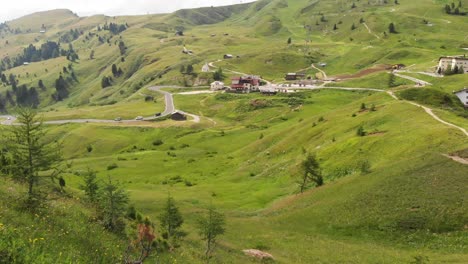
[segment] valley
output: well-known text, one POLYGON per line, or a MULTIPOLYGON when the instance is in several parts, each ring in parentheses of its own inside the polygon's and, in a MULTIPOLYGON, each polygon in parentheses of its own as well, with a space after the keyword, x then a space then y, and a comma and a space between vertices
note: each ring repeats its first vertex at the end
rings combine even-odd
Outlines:
MULTIPOLYGON (((449 56, 465 61, 467 16, 446 12, 452 1, 438 0, 397 1, 291 0, 259 1, 245 4, 182 10, 169 14, 112 17, 101 15, 80 18, 70 10, 55 10, 34 14, 0 24, 0 74, 5 76, 0 83, 0 233, 0 263, 123 263, 129 243, 147 220, 155 231, 155 246, 144 263, 464 263, 468 261, 467 205, 468 167, 468 111, 455 92, 468 88, 468 75, 451 69, 438 72, 440 57, 449 56), (61 147, 60 176, 64 184, 57 188, 58 180, 40 179, 35 184, 44 197, 44 205, 33 212, 25 211, 20 204, 28 186, 12 177, 15 162, 10 149, 12 131, 21 126, 22 117, 18 107, 33 106, 44 126, 43 144, 58 143, 61 147), (83 187, 88 172, 94 172, 100 187, 112 180, 130 198, 121 216, 126 226, 119 233, 103 228, 99 206, 89 202, 83 187), (216 239, 217 244, 209 259, 205 259, 206 241, 201 239, 200 220, 211 207, 225 216, 225 232, 216 239), (168 196, 173 198, 184 221, 181 228, 184 234, 177 242, 170 240, 160 225, 168 196), (310 182, 300 191, 304 162, 310 153, 315 157, 324 185, 310 182), (269 255, 266 259, 246 253, 256 250, 269 255), (222 82, 222 88, 210 87, 214 81, 222 82), (57 50, 43 56, 57 42, 57 50), (250 82, 238 88, 242 78, 250 82)), ((460 1, 459 14, 467 11, 468 1, 460 1)))

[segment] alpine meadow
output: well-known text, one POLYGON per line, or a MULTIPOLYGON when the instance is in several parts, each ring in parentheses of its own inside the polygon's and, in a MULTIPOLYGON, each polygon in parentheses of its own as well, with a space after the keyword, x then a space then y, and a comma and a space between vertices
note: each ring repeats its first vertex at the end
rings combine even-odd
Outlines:
POLYGON ((69 10, 59 9, 34 13, 0 24, 0 263, 188 263, 279 263, 303 264, 326 263, 468 263, 468 0, 260 0, 249 3, 178 10, 173 13, 119 16, 94 15, 81 17, 69 10))

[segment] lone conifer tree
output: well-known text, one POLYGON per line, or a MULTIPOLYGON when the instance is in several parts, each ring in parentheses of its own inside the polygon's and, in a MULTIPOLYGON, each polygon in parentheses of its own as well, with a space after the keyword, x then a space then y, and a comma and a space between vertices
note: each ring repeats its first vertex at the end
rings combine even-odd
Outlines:
POLYGON ((10 172, 13 179, 26 184, 28 188, 26 204, 29 209, 34 209, 38 204, 41 197, 37 191, 36 187, 42 178, 56 179, 61 171, 59 165, 62 157, 60 145, 55 142, 50 143, 45 140, 46 134, 42 122, 37 116, 37 112, 29 108, 18 108, 17 111, 19 125, 11 127, 5 137, 6 141, 5 146, 12 160, 10 172))
POLYGON ((165 232, 163 236, 167 237, 168 240, 176 240, 180 237, 181 233, 179 230, 183 223, 183 219, 175 203, 174 199, 170 196, 168 196, 166 203, 161 214, 159 218, 160 222, 161 229, 165 232))
POLYGON ((389 33, 396 34, 397 32, 394 24, 393 22, 389 24, 389 33))
POLYGON ((216 211, 214 207, 210 207, 207 213, 207 215, 198 220, 198 225, 199 233, 204 241, 206 242, 206 246, 205 255, 206 263, 209 263, 210 258, 213 251, 216 245, 217 240, 218 236, 224 234, 225 230, 225 219, 224 215, 216 211))
POLYGON ((308 154, 306 158, 301 164, 301 169, 303 173, 301 178, 300 185, 300 192, 303 193, 306 188, 308 183, 311 181, 315 183, 317 187, 322 185, 324 184, 323 179, 320 168, 320 166, 314 155, 310 154, 308 154))

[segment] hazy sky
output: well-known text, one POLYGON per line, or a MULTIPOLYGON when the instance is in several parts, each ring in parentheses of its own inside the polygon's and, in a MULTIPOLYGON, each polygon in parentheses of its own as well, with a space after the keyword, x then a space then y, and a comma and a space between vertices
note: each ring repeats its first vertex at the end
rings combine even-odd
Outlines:
POLYGON ((186 8, 206 6, 217 6, 234 4, 251 2, 254 0, 1 0, 0 19, 1 22, 10 20, 35 12, 63 8, 69 9, 81 16, 86 16, 95 14, 118 15, 131 15, 153 13, 165 13, 174 11, 179 9, 186 8))

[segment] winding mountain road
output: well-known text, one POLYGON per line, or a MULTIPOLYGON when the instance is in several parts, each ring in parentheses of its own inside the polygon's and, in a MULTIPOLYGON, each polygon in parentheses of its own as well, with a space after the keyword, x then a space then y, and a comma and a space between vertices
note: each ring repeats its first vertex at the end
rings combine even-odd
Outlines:
MULTIPOLYGON (((82 123, 134 123, 144 121, 149 121, 168 116, 177 111, 193 118, 192 122, 199 123, 201 119, 200 116, 184 112, 180 110, 176 110, 172 93, 161 90, 164 88, 185 88, 187 87, 176 86, 172 86, 153 86, 148 88, 149 90, 163 94, 165 98, 165 110, 159 117, 147 117, 142 120, 123 120, 119 121, 111 120, 89 119, 75 119, 65 120, 45 121, 44 124, 51 124, 82 123)), ((468 136, 468 131, 461 127, 443 120, 435 114, 431 108, 410 101, 402 100, 395 95, 392 91, 370 88, 342 87, 331 87, 307 85, 300 87, 288 87, 296 90, 301 89, 307 90, 328 89, 333 89, 353 91, 365 91, 384 92, 396 100, 402 101, 421 108, 435 120, 443 124, 459 130, 468 136)), ((16 119, 13 115, 0 115, 0 125, 13 125, 16 119)), ((399 77, 407 79, 419 84, 426 85, 431 85, 429 82, 395 72, 394 74, 399 77)), ((326 73, 312 64, 311 67, 323 73, 325 79, 327 78, 326 73)), ((245 73, 238 72, 226 69, 228 70, 225 70, 233 73, 245 75, 245 73)), ((208 66, 215 68, 214 62, 210 62, 208 66)), ((267 81, 267 86, 273 85, 267 81)))
MULTIPOLYGON (((43 124, 54 125, 58 125, 72 123, 122 123, 126 124, 136 123, 144 121, 151 121, 159 119, 170 115, 177 111, 193 118, 192 122, 199 123, 201 120, 200 116, 188 113, 175 109, 175 107, 172 93, 166 91, 160 90, 163 88, 185 88, 187 87, 173 86, 154 86, 147 88, 152 91, 158 92, 164 95, 165 99, 165 109, 163 113, 157 117, 153 116, 149 117, 145 117, 141 120, 132 120, 134 119, 127 120, 120 120, 92 119, 72 119, 62 120, 44 121, 43 124)), ((14 122, 18 119, 14 116, 10 115, 0 115, 0 125, 14 125, 14 122)))

